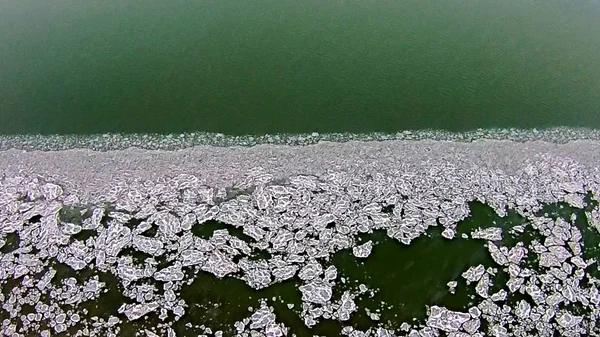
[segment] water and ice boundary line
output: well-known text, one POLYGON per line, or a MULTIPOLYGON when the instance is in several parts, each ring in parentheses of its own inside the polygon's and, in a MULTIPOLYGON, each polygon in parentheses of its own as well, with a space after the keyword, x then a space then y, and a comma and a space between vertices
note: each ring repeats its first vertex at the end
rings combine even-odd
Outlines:
POLYGON ((408 130, 395 133, 332 133, 276 134, 254 135, 225 135, 221 133, 200 132, 176 134, 122 134, 116 133, 85 135, 0 135, 0 150, 16 149, 27 150, 40 150, 51 151, 84 148, 100 151, 126 149, 130 147, 153 150, 175 150, 199 146, 234 147, 240 146, 247 147, 264 144, 297 146, 315 144, 321 142, 376 141, 399 140, 430 140, 468 142, 481 139, 504 140, 523 142, 539 140, 555 143, 563 143, 574 140, 600 140, 600 130, 584 128, 560 127, 539 129, 493 128, 485 129, 477 129, 464 132, 453 132, 441 130, 408 130))
MULTIPOLYGON (((25 151, 14 149, 0 151, 0 217, 4 233, 19 233, 22 247, 34 247, 45 255, 40 262, 8 259, 1 269, 19 279, 32 267, 53 277, 53 268, 46 262, 55 258, 76 270, 92 262, 96 268, 110 272, 127 285, 130 279, 167 284, 175 292, 184 284, 182 268, 197 268, 225 278, 236 271, 251 287, 264 287, 297 273, 303 284, 298 289, 307 308, 299 314, 307 326, 324 318, 313 313, 331 313, 331 318, 346 322, 356 308, 351 291, 338 303, 330 300, 336 277, 335 270, 323 272, 315 257, 325 257, 341 247, 354 247, 356 257, 368 257, 371 247, 355 246, 354 235, 375 229, 386 230, 388 235, 407 245, 436 221, 444 227, 443 235, 450 240, 456 233, 456 224, 468 215, 468 201, 482 200, 502 215, 510 207, 529 219, 531 229, 548 238, 545 243, 500 248, 492 244, 497 233, 488 233, 490 255, 500 268, 508 267, 512 279, 499 294, 487 294, 494 271, 476 267, 463 277, 477 283, 478 302, 466 312, 453 312, 437 307, 431 309, 425 326, 407 327, 419 335, 443 331, 476 335, 482 321, 486 321, 492 335, 525 335, 534 330, 545 336, 556 330, 563 335, 587 335, 598 332, 596 322, 600 314, 597 280, 584 271, 588 262, 575 252, 582 247, 581 233, 568 222, 534 215, 545 203, 566 202, 576 208, 584 208, 586 194, 597 200, 600 196, 600 141, 591 138, 551 142, 534 138, 521 142, 506 140, 449 141, 445 140, 402 140, 326 142, 303 146, 269 145, 227 147, 202 145, 171 151, 136 149, 101 151, 78 149, 55 151, 25 151), (222 232, 213 241, 192 238, 188 228, 191 219, 213 219, 240 227, 257 242, 249 244, 269 249, 281 259, 265 261, 267 268, 249 262, 242 266, 232 262, 232 246, 244 251, 244 245, 222 232), (165 269, 116 263, 116 255, 127 246, 152 255, 173 257, 173 262, 165 269), (59 205, 89 205, 94 213, 81 224, 56 223, 59 205), (150 238, 142 235, 144 224, 130 230, 122 223, 133 215, 159 227, 157 236, 150 238), (519 290, 531 295, 533 302, 522 300, 510 311, 502 302, 519 290), (538 254, 541 271, 530 271, 521 264, 525 254, 538 254), (83 228, 97 232, 96 241, 66 240, 83 228), (99 222, 104 210, 100 204, 114 205, 116 212, 105 229, 99 222), (565 300, 587 306, 585 316, 568 310, 560 303, 565 300), (558 279, 561 287, 539 286, 539 279, 558 279), (396 212, 388 215, 382 211, 382 204, 394 204, 396 212), (322 241, 306 239, 306 232, 330 238, 322 241), (27 223, 34 213, 41 217, 38 224, 27 223), (579 279, 591 280, 580 287, 579 279), (325 227, 335 221, 336 229, 325 227), (209 244, 225 246, 207 249, 209 244), (41 237, 31 235, 38 229, 41 237)), ((117 335, 119 324, 137 320, 151 311, 171 312, 176 316, 185 315, 184 307, 174 304, 180 299, 168 291, 153 294, 150 303, 127 300, 117 313, 108 313, 102 328, 117 335)), ((47 332, 58 332, 69 327, 89 326, 87 312, 62 309, 64 298, 52 297, 47 332)), ((262 307, 234 328, 242 335, 253 329, 277 337, 287 330, 267 307, 262 307)), ((18 301, 34 301, 38 289, 59 288, 68 293, 79 288, 69 283, 60 287, 30 278, 5 303, 4 311, 19 312, 18 301)), ((348 328, 341 332, 353 336, 390 336, 401 331, 379 324, 365 334, 348 328)), ((35 330, 39 325, 33 315, 31 320, 18 315, 2 326, 4 334, 17 328, 19 319, 35 330)), ((593 226, 600 226, 600 211, 597 207, 585 215, 593 226)), ((154 332, 173 336, 172 322, 165 321, 154 332)), ((123 291, 128 294, 137 291, 132 284, 123 291)), ((49 309, 35 307, 38 313, 49 309)))
POLYGON ((115 183, 144 179, 154 181, 182 174, 193 174, 201 184, 216 188, 250 187, 258 172, 267 173, 276 182, 297 175, 309 175, 321 177, 330 172, 343 172, 351 176, 362 177, 378 173, 395 177, 405 173, 416 175, 429 169, 449 164, 456 168, 483 167, 489 170, 499 170, 511 175, 534 162, 549 158, 572 161, 584 169, 597 175, 600 168, 600 130, 556 128, 537 131, 504 129, 474 131, 470 133, 456 133, 425 131, 400 133, 392 140, 393 135, 344 135, 336 141, 336 134, 293 136, 263 136, 280 140, 270 144, 263 139, 253 138, 256 145, 248 146, 238 137, 213 134, 193 134, 193 137, 207 136, 200 142, 185 142, 188 136, 140 135, 68 136, 30 136, 0 137, 0 174, 17 175, 34 173, 60 182, 66 188, 88 201, 110 190, 115 183), (303 144, 289 140, 305 139, 303 144))

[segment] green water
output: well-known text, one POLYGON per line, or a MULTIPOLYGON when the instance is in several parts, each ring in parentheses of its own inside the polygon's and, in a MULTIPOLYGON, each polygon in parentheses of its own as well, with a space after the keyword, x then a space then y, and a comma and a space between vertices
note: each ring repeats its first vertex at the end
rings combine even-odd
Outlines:
POLYGON ((535 1, 531 0, 481 1, 311 1, 274 0, 174 1, 111 0, 103 1, 0 1, 0 134, 132 132, 151 133, 203 131, 237 134, 258 134, 282 132, 364 132, 432 128, 458 131, 481 127, 512 127, 529 128, 561 125, 600 128, 600 4, 596 1, 535 1))

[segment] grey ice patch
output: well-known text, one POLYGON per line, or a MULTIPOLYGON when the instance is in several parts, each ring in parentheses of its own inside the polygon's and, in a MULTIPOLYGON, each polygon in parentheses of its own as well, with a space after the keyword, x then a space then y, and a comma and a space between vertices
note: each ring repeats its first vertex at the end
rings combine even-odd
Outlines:
POLYGON ((439 329, 446 332, 455 332, 460 330, 462 325, 471 319, 471 317, 468 313, 464 313, 451 311, 443 307, 431 306, 426 325, 433 328, 439 329))
POLYGON ((350 315, 358 309, 354 301, 354 297, 351 292, 345 291, 342 295, 339 303, 339 307, 337 311, 337 316, 340 321, 346 321, 350 319, 350 315))
POLYGON ((319 276, 323 273, 323 269, 321 265, 318 261, 314 260, 312 260, 306 264, 300 271, 298 274, 298 276, 301 280, 308 281, 313 279, 318 276, 319 276))
POLYGON ((152 303, 136 304, 123 304, 119 309, 119 313, 124 313, 130 321, 136 320, 150 312, 155 311, 159 306, 157 302, 150 302, 152 303))
POLYGON ((462 277, 466 279, 468 284, 472 282, 478 282, 484 274, 485 272, 485 267, 481 264, 475 267, 469 267, 468 270, 462 273, 462 277))
POLYGON ((367 258, 371 253, 373 247, 373 243, 370 240, 365 243, 361 245, 354 247, 353 248, 353 254, 355 257, 362 258, 367 258))
POLYGON ((314 281, 314 280, 309 283, 303 285, 299 287, 300 293, 301 291, 303 301, 318 304, 324 305, 331 299, 332 295, 332 286, 324 282, 320 281, 314 281))
POLYGON ((476 230, 472 233, 471 234, 471 238, 476 239, 480 239, 490 241, 501 241, 502 239, 502 232, 503 232, 502 228, 498 227, 489 227, 491 228, 481 229, 476 230))

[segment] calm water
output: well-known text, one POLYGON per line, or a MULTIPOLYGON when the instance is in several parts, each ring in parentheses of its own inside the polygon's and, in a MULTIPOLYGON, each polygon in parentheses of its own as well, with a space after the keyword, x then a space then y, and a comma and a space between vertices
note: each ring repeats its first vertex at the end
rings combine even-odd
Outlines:
POLYGON ((361 132, 429 128, 464 130, 479 127, 539 127, 561 125, 600 128, 600 4, 596 1, 456 1, 303 1, 281 0, 235 1, 173 1, 111 0, 99 2, 79 1, 0 1, 0 134, 33 133, 166 132, 208 131, 237 134, 287 132, 361 132))

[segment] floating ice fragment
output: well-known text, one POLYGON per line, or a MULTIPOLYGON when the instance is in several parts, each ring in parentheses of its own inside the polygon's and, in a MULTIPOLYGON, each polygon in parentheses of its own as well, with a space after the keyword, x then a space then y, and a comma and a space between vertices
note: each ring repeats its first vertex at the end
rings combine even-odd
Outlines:
POLYGON ((302 294, 302 300, 308 302, 319 304, 325 304, 331 299, 332 293, 332 289, 331 285, 321 281, 316 281, 314 280, 309 283, 301 286, 300 285, 299 289, 302 294))
POLYGON ((474 239, 480 239, 490 241, 498 241, 502 240, 502 228, 498 227, 492 227, 488 228, 475 230, 472 234, 471 232, 471 237, 474 239))
POLYGON ((302 280, 307 281, 311 280, 316 277, 321 275, 323 273, 323 269, 320 263, 315 260, 312 260, 309 262, 302 268, 298 274, 298 277, 302 280))
POLYGON ((272 273, 275 278, 276 282, 280 282, 291 278, 295 275, 298 269, 298 266, 294 265, 289 265, 281 267, 280 267, 273 269, 272 273))
POLYGON ((357 246, 353 248, 353 254, 355 257, 362 258, 367 258, 371 253, 373 247, 373 243, 370 240, 365 243, 361 245, 357 246))
POLYGON ((130 321, 136 320, 150 312, 155 311, 159 306, 157 302, 149 302, 151 303, 135 304, 123 304, 119 309, 119 313, 124 313, 130 321))
POLYGON ((354 301, 354 297, 349 291, 345 291, 342 295, 339 303, 339 307, 337 311, 337 316, 340 321, 346 321, 350 319, 351 313, 356 311, 357 307, 354 301))
POLYGON ((452 239, 455 237, 456 233, 456 232, 453 228, 447 227, 442 231, 442 237, 446 238, 447 239, 452 239))
POLYGON ((467 280, 467 284, 472 283, 470 282, 475 282, 479 281, 485 272, 485 267, 481 264, 475 267, 469 267, 468 270, 462 273, 461 276, 467 280))
POLYGON ((557 321, 560 326, 564 328, 569 329, 574 327, 578 325, 582 322, 583 318, 582 316, 575 316, 568 312, 564 311, 559 315, 557 317, 557 321))
POLYGON ((475 288, 476 293, 483 298, 488 298, 488 291, 490 286, 490 282, 488 274, 483 274, 481 278, 478 282, 475 288))
POLYGON ((456 290, 457 289, 455 289, 458 283, 456 282, 458 281, 450 281, 447 283, 447 287, 449 288, 450 293, 454 294, 456 290))
POLYGON ((470 314, 464 313, 451 311, 443 307, 433 306, 430 308, 430 312, 426 324, 430 327, 442 330, 442 331, 449 332, 459 331, 463 323, 468 322, 471 318, 470 314))
POLYGON ((184 274, 182 270, 182 266, 181 262, 177 262, 173 265, 165 268, 155 273, 153 276, 155 280, 165 282, 180 281, 184 279, 184 274))
POLYGON ((260 309, 255 312, 251 317, 250 329, 258 329, 263 328, 270 324, 275 322, 275 316, 270 308, 266 304, 266 303, 262 301, 260 309))

